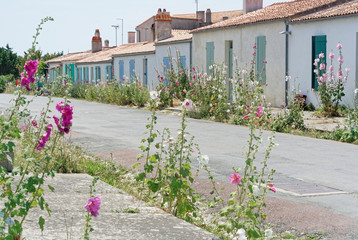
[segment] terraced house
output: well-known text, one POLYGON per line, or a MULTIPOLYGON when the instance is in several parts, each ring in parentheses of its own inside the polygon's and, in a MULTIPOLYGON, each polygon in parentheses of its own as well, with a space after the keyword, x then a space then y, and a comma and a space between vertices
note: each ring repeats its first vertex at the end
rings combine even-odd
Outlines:
MULTIPOLYGON (((97 29, 92 40, 92 49, 88 51, 68 54, 48 61, 50 80, 55 79, 60 73, 68 75, 75 82, 88 82, 94 84, 112 79, 132 79, 135 75, 147 88, 154 89, 158 83, 158 73, 164 73, 169 67, 170 56, 178 58, 185 68, 189 69, 193 66, 209 73, 209 68, 213 63, 224 64, 229 67, 227 73, 229 78, 235 78, 234 66, 243 69, 250 67, 251 59, 256 62, 256 72, 257 78, 264 87, 267 100, 274 106, 279 106, 288 101, 289 92, 294 88, 299 88, 302 94, 306 95, 309 103, 318 104, 317 87, 317 82, 313 72, 314 68, 313 61, 321 53, 327 54, 334 49, 338 42, 344 46, 343 53, 346 67, 350 69, 350 75, 346 84, 344 104, 348 106, 354 106, 354 89, 358 87, 358 23, 358 0, 296 0, 273 4, 263 8, 263 0, 243 0, 244 9, 240 10, 221 12, 213 12, 209 9, 190 14, 182 14, 172 15, 164 9, 158 9, 157 13, 136 27, 136 32, 128 32, 128 43, 117 47, 109 47, 108 42, 103 48, 101 38, 97 29), (287 76, 291 76, 291 82, 286 81, 287 76)), ((228 82, 228 91, 230 86, 228 82)))
POLYGON ((158 73, 163 73, 169 66, 170 56, 176 57, 180 52, 180 59, 183 66, 189 69, 192 64, 192 37, 190 31, 199 27, 205 26, 238 16, 242 14, 242 10, 227 11, 221 12, 201 11, 191 14, 180 14, 171 16, 165 9, 158 9, 157 13, 136 27, 136 32, 128 32, 128 44, 124 44, 118 47, 109 47, 108 43, 102 47, 102 40, 98 29, 92 39, 92 49, 88 51, 75 53, 70 53, 61 57, 53 59, 48 62, 50 80, 53 81, 61 74, 68 75, 72 81, 77 83, 84 82, 95 84, 113 79, 128 79, 132 80, 135 76, 145 86, 151 89, 155 88, 158 82, 157 77, 158 73), (135 34, 137 37, 137 42, 135 42, 135 34))
POLYGON ((317 83, 313 74, 313 61, 321 52, 326 54, 329 50, 334 49, 339 41, 345 48, 343 53, 348 61, 346 66, 350 68, 352 73, 347 82, 346 89, 346 96, 343 102, 347 105, 353 106, 354 100, 354 89, 357 84, 357 34, 358 30, 357 13, 357 1, 341 0, 299 0, 273 4, 262 9, 263 0, 244 0, 244 15, 235 18, 193 30, 193 64, 209 71, 209 66, 214 63, 224 63, 229 67, 228 75, 233 78, 234 58, 240 69, 248 68, 252 59, 256 61, 256 74, 258 79, 264 87, 267 99, 274 106, 279 106, 287 100, 287 94, 293 87, 301 89, 301 93, 308 96, 308 102, 317 105, 317 83), (286 80, 286 76, 291 76, 291 85, 286 80), (256 57, 252 55, 254 51, 253 46, 256 46, 256 57))

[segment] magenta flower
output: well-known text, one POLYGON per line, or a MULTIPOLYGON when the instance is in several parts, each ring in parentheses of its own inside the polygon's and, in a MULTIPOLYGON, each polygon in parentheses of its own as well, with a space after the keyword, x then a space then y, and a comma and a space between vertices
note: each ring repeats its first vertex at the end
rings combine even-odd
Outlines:
POLYGON ((56 105, 56 109, 62 114, 62 120, 61 124, 60 121, 58 117, 54 115, 53 117, 56 124, 60 132, 62 132, 68 134, 72 125, 73 113, 73 105, 72 107, 66 103, 62 102, 61 102, 56 105))
POLYGON ((239 173, 234 173, 230 175, 230 181, 231 183, 236 185, 240 183, 241 181, 241 175, 240 177, 239 173))
POLYGON ((37 128, 38 128, 38 126, 36 120, 33 120, 32 123, 33 126, 37 128))
POLYGON ((246 115, 241 119, 246 120, 250 118, 248 117, 250 116, 246 115))
POLYGON ((26 63, 24 67, 26 71, 27 75, 31 81, 29 82, 33 83, 34 82, 33 75, 36 73, 38 65, 38 60, 31 61, 31 60, 27 62, 26 63))
POLYGON ((37 147, 35 148, 39 151, 41 151, 45 146, 45 145, 49 138, 52 130, 52 124, 50 124, 45 128, 47 128, 46 132, 43 136, 39 141, 39 143, 37 147))
POLYGON ((269 190, 273 192, 276 192, 276 190, 273 186, 275 185, 271 183, 269 186, 270 189, 269 190))
POLYGON ((260 104, 262 105, 258 108, 256 117, 261 117, 263 112, 263 104, 260 104))
POLYGON ((177 85, 179 85, 179 83, 177 82, 174 83, 177 85))
POLYGON ((94 198, 91 198, 89 199, 87 204, 85 205, 85 209, 90 213, 91 213, 92 216, 96 217, 100 214, 98 212, 100 208, 101 202, 101 198, 102 197, 98 196, 94 198))

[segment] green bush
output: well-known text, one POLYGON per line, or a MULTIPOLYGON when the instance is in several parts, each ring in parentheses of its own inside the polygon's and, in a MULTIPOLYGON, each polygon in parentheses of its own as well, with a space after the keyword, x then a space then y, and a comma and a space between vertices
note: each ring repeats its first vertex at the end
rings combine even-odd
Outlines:
POLYGON ((14 76, 11 74, 7 74, 9 75, 1 75, 0 78, 0 93, 3 93, 5 91, 7 83, 8 83, 14 79, 14 76))

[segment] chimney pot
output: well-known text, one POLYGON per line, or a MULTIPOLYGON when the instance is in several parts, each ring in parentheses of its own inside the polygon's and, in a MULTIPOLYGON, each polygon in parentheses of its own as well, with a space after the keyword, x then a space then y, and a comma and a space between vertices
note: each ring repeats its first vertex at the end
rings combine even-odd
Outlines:
POLYGON ((107 47, 108 49, 109 45, 109 40, 105 40, 104 43, 104 47, 107 47))
POLYGON ((96 28, 94 36, 92 38, 92 53, 94 53, 102 50, 102 40, 100 36, 100 32, 98 28, 97 30, 96 28))
POLYGON ((128 31, 128 43, 135 43, 135 32, 130 31, 129 33, 128 31))
POLYGON ((259 9, 262 9, 263 5, 263 0, 243 0, 243 14, 246 14, 250 12, 255 11, 259 9))
POLYGON ((211 10, 209 9, 207 9, 206 12, 206 25, 208 25, 212 24, 211 10))

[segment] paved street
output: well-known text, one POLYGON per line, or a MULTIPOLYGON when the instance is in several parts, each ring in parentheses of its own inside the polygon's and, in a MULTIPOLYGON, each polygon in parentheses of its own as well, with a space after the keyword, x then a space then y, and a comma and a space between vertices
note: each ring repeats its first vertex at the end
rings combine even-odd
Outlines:
MULTIPOLYGON (((280 191, 276 194, 269 196, 281 199, 301 203, 324 210, 328 210, 335 214, 340 214, 353 222, 358 220, 358 146, 355 145, 278 133, 276 133, 275 141, 278 145, 273 150, 268 164, 277 171, 275 182, 280 191)), ((88 151, 94 153, 116 151, 120 150, 137 151, 141 140, 144 136, 145 126, 150 115, 148 111, 81 101, 73 100, 74 112, 73 130, 74 134, 72 138, 75 144, 81 145, 88 151)), ((200 146, 202 154, 207 154, 210 158, 209 166, 212 168, 215 178, 223 182, 228 182, 228 177, 232 172, 232 166, 243 166, 244 162, 242 155, 245 151, 249 133, 248 128, 244 127, 199 120, 188 119, 188 130, 196 139, 200 146)), ((167 114, 158 114, 158 130, 168 126, 175 135, 179 126, 180 117, 167 114)), ((34 115, 39 113, 48 98, 38 97, 31 105, 31 109, 34 115)), ((0 94, 0 112, 9 106, 9 101, 13 95, 0 94)), ((272 133, 264 132, 263 145, 267 145, 267 139, 272 133)), ((55 98, 55 103, 61 100, 55 98)), ((262 156, 262 151, 258 154, 262 156)))

